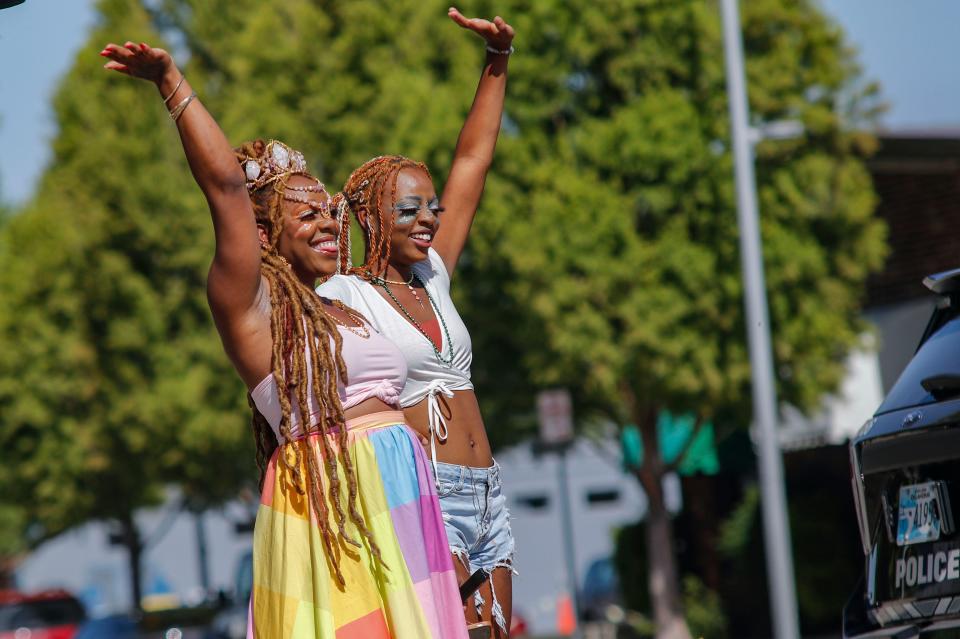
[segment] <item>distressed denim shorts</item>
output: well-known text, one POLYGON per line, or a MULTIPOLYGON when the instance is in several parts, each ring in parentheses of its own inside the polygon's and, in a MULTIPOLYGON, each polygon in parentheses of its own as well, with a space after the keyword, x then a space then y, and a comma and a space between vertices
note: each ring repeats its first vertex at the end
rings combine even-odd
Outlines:
MULTIPOLYGON (((469 573, 482 568, 489 574, 496 568, 504 567, 513 572, 515 545, 510 523, 510 517, 502 491, 499 465, 495 462, 490 468, 477 468, 437 462, 436 469, 438 492, 442 515, 451 552, 468 567, 469 573)), ((504 627, 505 621, 495 591, 491 590, 493 597, 493 615, 499 626, 504 627)), ((478 608, 484 603, 478 592, 474 598, 478 608)))

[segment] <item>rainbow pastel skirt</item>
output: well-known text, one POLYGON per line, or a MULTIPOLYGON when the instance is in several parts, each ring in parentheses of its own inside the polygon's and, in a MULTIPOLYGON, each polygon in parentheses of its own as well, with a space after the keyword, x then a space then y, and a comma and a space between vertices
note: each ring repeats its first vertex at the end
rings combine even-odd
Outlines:
MULTIPOLYGON (((391 639, 467 638, 467 632, 456 579, 428 459, 414 432, 404 425, 402 412, 381 412, 347 422, 350 453, 356 468, 359 488, 358 507, 381 553, 383 563, 374 557, 365 543, 361 549, 341 542, 339 560, 346 585, 341 588, 330 564, 309 500, 295 489, 290 473, 274 454, 268 467, 254 532, 253 585, 248 633, 249 639, 391 639)), ((305 454, 320 455, 321 447, 316 435, 287 445, 300 446, 301 464, 305 454)), ((346 530, 353 539, 364 539, 351 522, 346 530)), ((346 504, 347 481, 341 479, 341 501, 346 504)), ((308 477, 306 467, 301 465, 302 476, 308 477)))

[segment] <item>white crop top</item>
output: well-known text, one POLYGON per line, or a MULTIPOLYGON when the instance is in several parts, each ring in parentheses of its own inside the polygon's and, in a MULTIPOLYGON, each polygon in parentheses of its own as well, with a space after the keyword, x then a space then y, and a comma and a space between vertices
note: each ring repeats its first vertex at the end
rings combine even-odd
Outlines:
POLYGON ((452 351, 452 361, 449 365, 439 360, 429 340, 382 296, 375 286, 357 276, 334 275, 316 289, 319 295, 329 298, 338 299, 364 315, 373 327, 396 344, 405 358, 408 371, 406 384, 400 396, 400 406, 404 408, 417 404, 427 396, 440 392, 446 394, 456 390, 473 389, 471 380, 472 346, 469 334, 450 297, 450 279, 442 259, 431 247, 427 259, 414 265, 413 270, 440 309, 443 320, 441 324, 442 354, 448 361, 452 351), (444 322, 449 334, 450 344, 442 328, 444 322))
MULTIPOLYGON (((348 378, 345 385, 341 379, 338 383, 338 394, 344 411, 374 396, 390 406, 399 406, 400 392, 406 382, 406 365, 402 354, 390 340, 371 328, 369 337, 364 338, 343 327, 338 326, 342 339, 341 355, 345 365, 348 378)), ((258 411, 268 420, 280 443, 279 426, 282 416, 276 381, 272 373, 266 377, 250 392, 258 411)), ((290 435, 294 440, 301 436, 301 415, 296 402, 291 398, 293 413, 291 417, 290 435)), ((311 424, 316 423, 319 411, 318 403, 314 394, 310 393, 307 398, 311 424)), ((311 371, 311 350, 306 350, 307 371, 311 371)), ((308 372, 308 379, 312 385, 312 372, 308 372)))

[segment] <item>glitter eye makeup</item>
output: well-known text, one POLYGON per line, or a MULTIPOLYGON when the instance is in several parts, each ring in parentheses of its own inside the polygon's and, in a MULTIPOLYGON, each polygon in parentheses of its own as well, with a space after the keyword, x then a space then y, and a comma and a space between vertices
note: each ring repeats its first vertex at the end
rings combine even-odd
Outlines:
POLYGON ((419 207, 409 206, 404 206, 395 208, 396 214, 396 223, 403 225, 411 223, 414 221, 419 211, 419 207))
MULTIPOLYGON (((412 223, 422 207, 418 197, 396 205, 394 209, 397 224, 403 225, 412 223)), ((437 219, 444 210, 439 204, 438 200, 435 198, 426 205, 426 209, 432 213, 437 219)))

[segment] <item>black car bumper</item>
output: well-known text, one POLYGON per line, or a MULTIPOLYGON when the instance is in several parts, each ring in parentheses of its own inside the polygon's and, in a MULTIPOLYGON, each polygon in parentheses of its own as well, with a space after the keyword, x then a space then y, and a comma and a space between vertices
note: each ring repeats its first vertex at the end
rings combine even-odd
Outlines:
POLYGON ((956 602, 960 602, 960 597, 946 597, 924 600, 909 601, 905 600, 887 602, 874 607, 867 607, 863 578, 861 579, 852 595, 843 609, 843 639, 872 639, 887 638, 906 639, 916 637, 923 633, 960 627, 960 616, 949 612, 956 602), (941 608, 941 613, 937 614, 937 608, 941 608))

